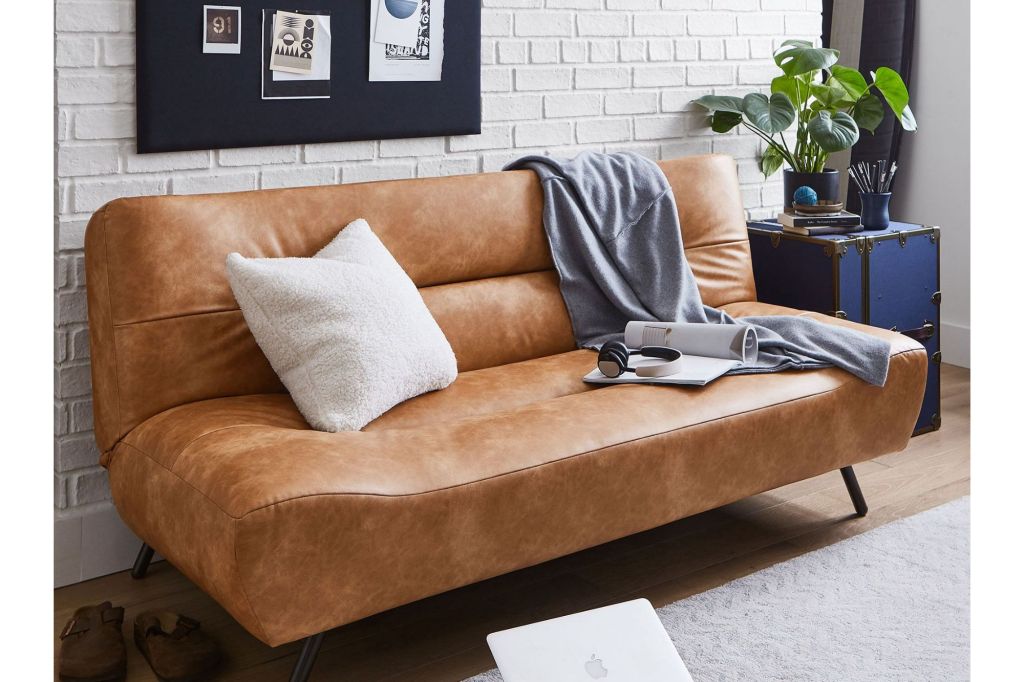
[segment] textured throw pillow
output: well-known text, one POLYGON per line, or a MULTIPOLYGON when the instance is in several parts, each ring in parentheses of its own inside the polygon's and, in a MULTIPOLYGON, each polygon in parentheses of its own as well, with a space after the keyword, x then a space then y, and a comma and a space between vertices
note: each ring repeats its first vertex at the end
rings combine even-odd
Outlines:
POLYGON ((399 403, 423 393, 449 386, 457 375, 456 359, 449 343, 425 305, 415 285, 363 219, 352 222, 313 258, 246 258, 234 252, 227 257, 227 272, 231 287, 253 335, 310 426, 325 431, 357 430, 399 403))

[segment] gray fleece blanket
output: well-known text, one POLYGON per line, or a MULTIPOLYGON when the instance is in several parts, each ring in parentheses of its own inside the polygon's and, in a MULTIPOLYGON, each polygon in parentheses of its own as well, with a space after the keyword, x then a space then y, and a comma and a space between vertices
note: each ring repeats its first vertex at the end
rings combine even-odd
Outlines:
MULTIPOLYGON (((530 168, 541 178, 545 201, 543 221, 577 344, 585 348, 597 348, 610 339, 621 340, 627 322, 632 320, 727 324, 738 324, 729 314, 703 304, 697 284, 686 259, 674 196, 666 177, 656 163, 633 153, 606 154, 586 152, 569 161, 529 155, 506 166, 506 170, 530 168)), ((756 361, 732 373, 758 373, 837 366, 874 385, 884 385, 888 371, 890 344, 882 339, 849 329, 798 316, 759 316, 742 318, 742 324, 755 326, 760 348, 756 361)))

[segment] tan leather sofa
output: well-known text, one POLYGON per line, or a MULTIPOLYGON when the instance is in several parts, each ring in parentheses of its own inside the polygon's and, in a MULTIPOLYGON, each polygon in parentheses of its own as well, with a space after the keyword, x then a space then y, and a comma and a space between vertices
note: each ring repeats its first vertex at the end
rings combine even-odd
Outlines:
MULTIPOLYGON (((923 393, 927 358, 921 345, 899 334, 816 315, 830 324, 855 326, 892 342, 891 370, 885 388, 873 387, 838 369, 727 377, 703 389, 638 385, 595 388, 580 381, 595 363, 595 353, 576 349, 542 227, 540 186, 531 171, 203 196, 169 196, 115 200, 94 214, 85 236, 96 436, 118 510, 130 528, 227 609, 254 636, 272 646, 308 637, 390 608, 654 527, 776 487, 902 449, 907 444, 923 393), (365 218, 411 276, 457 354, 460 375, 452 387, 402 403, 359 432, 323 433, 308 428, 250 334, 225 278, 225 255, 234 250, 248 256, 310 256, 355 218, 365 218)), ((796 313, 757 301, 734 161, 713 154, 661 163, 676 194, 688 257, 705 301, 735 316, 796 313)))

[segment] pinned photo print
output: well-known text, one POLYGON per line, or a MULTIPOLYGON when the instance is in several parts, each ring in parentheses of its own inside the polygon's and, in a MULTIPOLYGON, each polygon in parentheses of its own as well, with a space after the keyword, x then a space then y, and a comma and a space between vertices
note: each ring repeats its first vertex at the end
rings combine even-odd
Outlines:
POLYGON ((203 5, 204 21, 203 52, 215 54, 240 54, 241 48, 241 8, 236 6, 203 5))
POLYGON ((262 100, 285 99, 324 99, 331 97, 331 17, 328 11, 306 12, 280 12, 276 10, 263 10, 262 77, 262 100), (303 39, 308 39, 311 44, 303 45, 303 39), (309 60, 303 56, 304 51, 310 54, 309 60), (281 13, 287 15, 284 20, 280 20, 281 13))
POLYGON ((274 28, 274 38, 270 66, 270 70, 301 74, 310 74, 313 68, 313 56, 316 49, 317 30, 316 32, 317 21, 312 16, 277 10, 274 28))
POLYGON ((441 81, 444 53, 444 18, 445 0, 371 0, 370 30, 375 39, 369 45, 369 81, 441 81), (381 29, 381 23, 385 15, 394 18, 394 14, 409 14, 405 21, 416 20, 414 24, 408 24, 413 30, 411 42, 380 41, 389 32, 381 29), (416 4, 415 12, 408 4, 416 4))

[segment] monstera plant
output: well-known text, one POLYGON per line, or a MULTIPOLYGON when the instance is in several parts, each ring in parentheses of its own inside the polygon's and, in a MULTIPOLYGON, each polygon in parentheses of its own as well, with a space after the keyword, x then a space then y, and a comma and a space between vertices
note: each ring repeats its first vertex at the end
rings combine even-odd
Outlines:
POLYGON ((839 50, 815 47, 808 41, 786 40, 774 54, 774 61, 783 73, 771 82, 771 94, 751 93, 743 97, 708 95, 694 101, 711 112, 710 125, 715 132, 726 133, 741 125, 758 135, 767 145, 761 157, 760 166, 765 177, 772 175, 785 163, 796 174, 815 174, 825 172, 829 154, 853 147, 859 138, 861 129, 873 133, 883 120, 888 105, 905 130, 914 131, 917 125, 909 104, 908 90, 900 74, 886 66, 870 72, 871 83, 857 70, 839 65, 839 50), (783 134, 796 122, 796 133, 791 145, 783 134))

